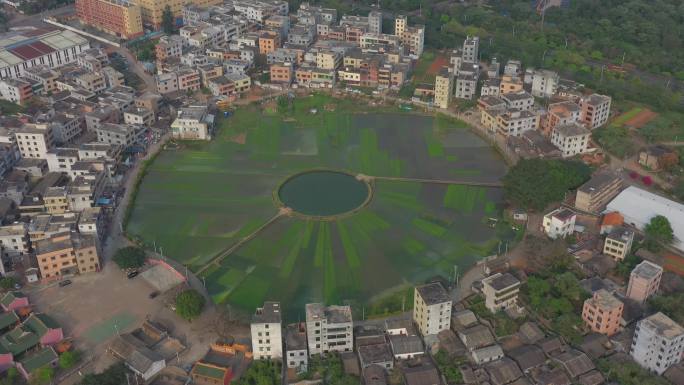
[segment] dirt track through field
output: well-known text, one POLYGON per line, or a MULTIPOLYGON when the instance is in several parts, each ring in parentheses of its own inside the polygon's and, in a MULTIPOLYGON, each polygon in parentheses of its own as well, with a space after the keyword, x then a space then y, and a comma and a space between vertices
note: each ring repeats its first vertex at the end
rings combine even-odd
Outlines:
POLYGON ((635 116, 624 123, 626 126, 633 127, 639 129, 641 128, 654 119, 658 116, 658 114, 648 109, 644 109, 635 116))

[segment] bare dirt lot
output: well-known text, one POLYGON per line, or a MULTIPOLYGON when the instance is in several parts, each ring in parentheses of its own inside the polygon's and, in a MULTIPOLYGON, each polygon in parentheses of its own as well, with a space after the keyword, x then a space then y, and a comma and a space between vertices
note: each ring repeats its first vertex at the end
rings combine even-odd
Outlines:
POLYGON ((658 114, 648 109, 644 109, 635 116, 625 122, 625 126, 632 127, 639 129, 641 128, 654 119, 658 116, 658 114))
MULTIPOLYGON (((149 299, 149 294, 154 290, 141 276, 128 280, 124 273, 113 264, 109 263, 101 273, 81 276, 72 278, 73 284, 60 288, 55 282, 50 286, 27 291, 36 310, 51 315, 62 325, 66 336, 73 338, 76 349, 83 351, 87 357, 93 357, 93 362, 83 369, 81 373, 98 372, 110 365, 114 361, 106 351, 108 344, 117 333, 129 332, 140 326, 143 320, 147 318, 158 322, 168 329, 172 336, 180 339, 188 348, 180 357, 180 363, 174 362, 169 364, 187 367, 206 353, 210 344, 218 338, 216 322, 219 317, 215 307, 208 306, 201 318, 190 323, 177 316, 168 306, 173 302, 173 296, 176 291, 172 290, 153 299, 149 299)), ((246 332, 239 330, 227 330, 232 335, 234 331, 237 338, 246 332)), ((78 378, 74 378, 66 381, 63 383, 75 383, 78 378)))

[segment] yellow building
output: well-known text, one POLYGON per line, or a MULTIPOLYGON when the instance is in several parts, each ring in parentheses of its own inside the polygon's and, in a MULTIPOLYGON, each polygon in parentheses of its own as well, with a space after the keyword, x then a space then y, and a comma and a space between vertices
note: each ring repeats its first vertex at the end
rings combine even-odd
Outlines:
POLYGON ((138 0, 139 7, 140 5, 143 24, 151 26, 155 29, 159 29, 162 22, 162 17, 165 7, 169 6, 175 18, 178 19, 182 16, 182 9, 184 5, 193 4, 201 7, 205 7, 222 4, 222 0, 138 0))
POLYGON ((452 99, 453 93, 453 74, 446 68, 442 68, 441 72, 436 76, 435 83, 435 92, 434 103, 437 107, 447 109, 452 99))

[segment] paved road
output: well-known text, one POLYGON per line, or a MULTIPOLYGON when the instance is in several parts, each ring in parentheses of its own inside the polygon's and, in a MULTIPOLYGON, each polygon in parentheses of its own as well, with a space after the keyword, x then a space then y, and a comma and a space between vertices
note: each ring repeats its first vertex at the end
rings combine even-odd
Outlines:
POLYGON ((127 61, 131 70, 142 79, 146 86, 146 89, 152 91, 156 91, 156 83, 153 76, 146 72, 142 64, 138 62, 128 49, 121 47, 117 47, 106 45, 105 50, 109 53, 115 52, 126 58, 127 61))

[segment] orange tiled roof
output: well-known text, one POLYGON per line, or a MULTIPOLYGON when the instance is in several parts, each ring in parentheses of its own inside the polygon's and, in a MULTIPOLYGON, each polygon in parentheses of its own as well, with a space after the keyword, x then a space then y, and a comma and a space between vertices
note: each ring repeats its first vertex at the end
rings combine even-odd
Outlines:
POLYGON ((624 222, 624 217, 618 212, 612 212, 605 215, 602 222, 602 226, 618 226, 623 224, 624 222))

